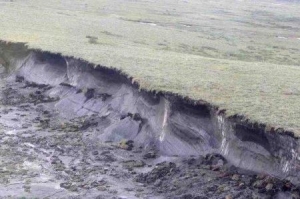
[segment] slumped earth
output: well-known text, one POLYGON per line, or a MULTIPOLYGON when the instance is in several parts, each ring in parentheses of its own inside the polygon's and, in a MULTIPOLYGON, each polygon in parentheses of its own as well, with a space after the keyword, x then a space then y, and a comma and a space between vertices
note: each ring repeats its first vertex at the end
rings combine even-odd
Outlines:
POLYGON ((54 55, 30 53, 28 57, 20 53, 22 46, 1 43, 0 66, 23 68, 18 75, 7 75, 1 67, 0 112, 0 198, 171 198, 195 199, 212 198, 300 198, 299 188, 288 181, 280 180, 265 174, 251 172, 234 167, 226 159, 241 167, 278 176, 282 179, 289 179, 299 185, 300 152, 299 133, 299 56, 299 4, 280 1, 210 1, 205 2, 193 1, 112 1, 36 1, 0 0, 0 39, 7 41, 24 43, 31 49, 41 49, 83 59, 93 64, 119 69, 142 89, 169 92, 201 101, 205 101, 226 111, 227 116, 243 115, 251 121, 266 124, 266 128, 257 128, 245 125, 225 125, 223 118, 211 113, 207 108, 200 105, 197 110, 187 106, 178 107, 172 100, 152 93, 141 92, 119 76, 108 70, 103 73, 96 70, 93 65, 54 55), (293 131, 285 134, 282 128, 293 131), (216 125, 214 119, 221 119, 216 125))
MULTIPOLYGON (((77 117, 71 120, 64 119, 53 107, 58 98, 48 96, 51 86, 26 81, 23 77, 7 76, 3 72, 1 77, 0 112, 0 198, 94 198, 101 199, 112 198, 121 199, 148 198, 193 199, 224 198, 228 199, 237 198, 299 198, 300 189, 289 182, 276 179, 264 174, 257 174, 239 169, 229 164, 220 154, 209 154, 205 156, 171 157, 162 156, 155 148, 147 147, 143 149, 136 146, 132 140, 124 140, 120 142, 99 142, 95 137, 101 130, 100 117, 96 115, 77 117)), ((92 97, 85 93, 86 101, 92 97)))

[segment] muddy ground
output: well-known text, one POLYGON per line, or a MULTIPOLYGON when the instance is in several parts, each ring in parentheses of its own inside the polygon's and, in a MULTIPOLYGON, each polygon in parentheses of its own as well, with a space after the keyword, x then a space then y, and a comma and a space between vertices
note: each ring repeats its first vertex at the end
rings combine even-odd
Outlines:
POLYGON ((139 148, 133 141, 125 140, 115 143, 111 142, 101 143, 94 137, 100 133, 101 124, 101 118, 96 115, 85 117, 76 117, 71 120, 64 119, 55 109, 55 102, 59 99, 49 97, 47 93, 52 88, 47 85, 40 85, 25 81, 21 76, 13 79, 1 77, 0 103, 0 198, 71 198, 124 199, 145 198, 161 199, 165 198, 176 199, 197 199, 222 198, 231 199, 238 198, 242 199, 249 198, 299 198, 300 189, 287 181, 281 180, 262 174, 258 174, 236 168, 228 163, 223 157, 217 154, 210 154, 206 156, 172 157, 163 156, 155 148, 139 148))

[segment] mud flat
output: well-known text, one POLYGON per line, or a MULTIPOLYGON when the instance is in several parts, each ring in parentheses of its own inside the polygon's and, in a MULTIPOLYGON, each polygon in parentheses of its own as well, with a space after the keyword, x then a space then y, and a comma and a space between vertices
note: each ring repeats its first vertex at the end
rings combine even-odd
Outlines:
POLYGON ((0 198, 30 197, 50 198, 198 198, 299 198, 300 175, 299 170, 299 139, 290 132, 275 130, 262 124, 251 124, 244 118, 239 116, 226 118, 223 111, 204 102, 196 105, 193 101, 168 93, 156 93, 142 90, 127 77, 117 71, 103 67, 95 67, 87 62, 69 57, 26 49, 22 44, 2 44, 0 48, 1 79, 0 132, 1 141, 0 150, 0 198))

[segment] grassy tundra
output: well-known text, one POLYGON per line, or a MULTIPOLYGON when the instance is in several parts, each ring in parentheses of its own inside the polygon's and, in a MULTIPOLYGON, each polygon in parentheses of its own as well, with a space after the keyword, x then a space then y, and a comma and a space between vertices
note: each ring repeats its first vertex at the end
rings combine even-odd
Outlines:
POLYGON ((119 69, 126 74, 130 76, 144 88, 151 90, 168 91, 197 100, 203 100, 227 110, 227 115, 242 114, 251 120, 294 131, 300 137, 300 3, 271 0, 254 1, 246 0, 178 0, 68 0, 0 0, 0 39, 13 42, 25 42, 31 48, 59 53, 84 59, 92 63, 119 69))

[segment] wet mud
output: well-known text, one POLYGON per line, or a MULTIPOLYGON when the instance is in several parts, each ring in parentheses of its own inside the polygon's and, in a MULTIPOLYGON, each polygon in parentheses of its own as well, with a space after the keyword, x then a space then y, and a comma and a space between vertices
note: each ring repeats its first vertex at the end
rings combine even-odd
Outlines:
POLYGON ((300 198, 300 190, 298 184, 297 155, 289 156, 287 151, 297 149, 299 140, 284 135, 266 134, 239 123, 235 125, 228 125, 222 117, 217 115, 206 105, 191 105, 169 95, 162 96, 140 91, 125 78, 108 69, 95 69, 88 64, 56 55, 33 52, 13 61, 14 67, 1 66, 0 99, 0 198, 74 198, 123 199, 146 198, 161 199, 165 198, 176 199, 200 199, 213 198, 217 199, 252 198, 300 198), (276 144, 283 147, 275 150, 276 144))
POLYGON ((15 82, 6 83, 2 88, 1 96, 0 121, 1 128, 0 163, 0 198, 121 198, 176 198, 180 199, 231 198, 299 198, 299 189, 290 182, 277 179, 270 176, 239 169, 232 165, 222 156, 217 154, 195 155, 186 157, 172 156, 164 156, 155 148, 146 149, 136 146, 132 140, 123 140, 119 142, 97 142, 93 137, 93 132, 99 132, 101 118, 96 115, 78 117, 68 120, 60 117, 58 113, 50 108, 58 99, 49 97, 46 92, 52 87, 21 81, 17 78, 15 82))

